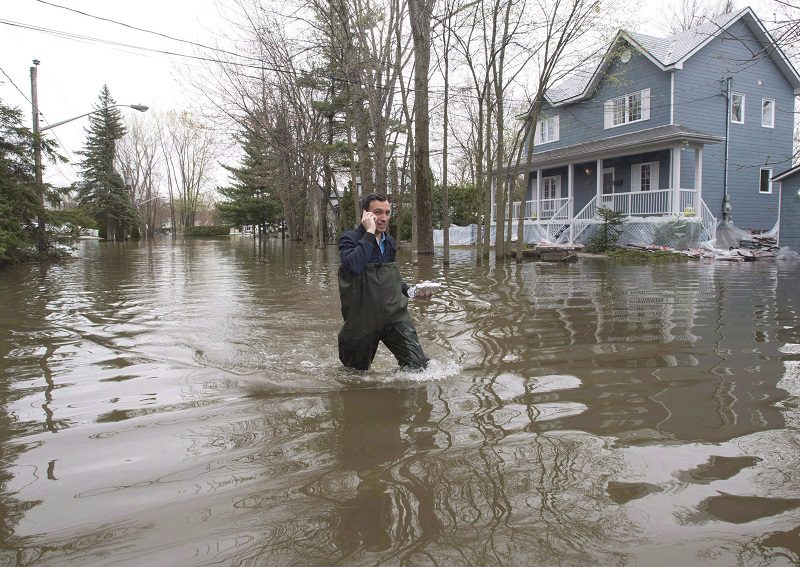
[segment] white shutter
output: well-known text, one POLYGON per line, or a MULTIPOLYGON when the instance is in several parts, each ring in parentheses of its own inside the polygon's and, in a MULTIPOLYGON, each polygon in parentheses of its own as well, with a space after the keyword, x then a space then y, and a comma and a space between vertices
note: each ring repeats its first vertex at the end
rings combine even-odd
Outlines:
POLYGON ((659 178, 659 162, 655 161, 650 163, 651 169, 651 191, 656 191, 660 189, 659 178))
POLYGON ((533 139, 533 143, 532 146, 534 147, 539 145, 540 143, 541 121, 537 121, 533 139))
POLYGON ((650 117, 650 89, 643 89, 641 97, 642 111, 642 120, 648 120, 650 117))
POLYGON ((641 174, 642 164, 633 164, 631 167, 631 192, 637 192, 641 191, 641 174))
POLYGON ((552 141, 559 141, 560 137, 560 120, 559 115, 557 115, 553 117, 554 130, 554 137, 552 141))
POLYGON ((604 129, 612 128, 613 124, 613 100, 608 100, 604 102, 604 129))

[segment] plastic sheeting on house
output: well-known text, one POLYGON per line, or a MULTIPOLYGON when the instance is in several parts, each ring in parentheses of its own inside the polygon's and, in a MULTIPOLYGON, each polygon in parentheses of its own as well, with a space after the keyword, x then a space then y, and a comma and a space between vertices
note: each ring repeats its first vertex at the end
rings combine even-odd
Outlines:
POLYGON ((751 233, 737 227, 732 222, 725 220, 718 222, 715 238, 709 241, 708 246, 714 248, 727 250, 740 247, 740 242, 744 239, 748 239, 752 237, 751 233))
MULTIPOLYGON (((477 225, 473 224, 466 227, 455 226, 451 226, 449 232, 450 245, 457 246, 465 246, 476 245, 477 241, 477 225)), ((547 225, 536 224, 527 220, 523 225, 523 239, 526 244, 549 243, 556 242, 553 238, 549 236, 547 225)), ((443 230, 439 229, 434 229, 433 234, 435 246, 443 246, 443 230)), ((516 242, 518 234, 518 229, 516 221, 511 223, 511 241, 516 242)), ((490 229, 490 243, 494 246, 496 226, 492 225, 490 229)))
MULTIPOLYGON (((700 218, 696 217, 642 217, 633 219, 627 219, 620 227, 621 231, 618 242, 622 245, 651 246, 656 246, 682 250, 700 246, 709 241, 709 235, 700 218)), ((576 243, 585 244, 600 230, 601 224, 597 221, 580 233, 576 243)))

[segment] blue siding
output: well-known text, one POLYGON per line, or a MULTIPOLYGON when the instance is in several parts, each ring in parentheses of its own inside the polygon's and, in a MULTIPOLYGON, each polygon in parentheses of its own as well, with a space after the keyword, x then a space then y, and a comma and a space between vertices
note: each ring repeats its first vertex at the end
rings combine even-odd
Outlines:
POLYGON ((633 56, 626 65, 617 60, 611 64, 605 76, 599 83, 592 98, 568 105, 554 108, 548 107, 541 110, 542 118, 558 113, 560 124, 559 141, 534 146, 534 153, 546 151, 604 138, 652 128, 669 124, 670 98, 670 82, 669 75, 661 70, 644 56, 632 49, 633 56), (604 129, 604 101, 630 93, 646 89, 650 88, 650 119, 608 129, 604 129))
MULTIPOLYGON (((730 124, 728 191, 732 201, 732 220, 740 228, 763 230, 772 228, 777 219, 778 197, 776 188, 771 194, 759 194, 760 167, 768 163, 774 174, 786 169, 791 165, 794 98, 792 88, 773 61, 761 53, 762 47, 743 21, 733 24, 723 36, 716 38, 686 61, 684 69, 675 71, 675 123, 715 135, 724 136, 727 112, 725 93, 725 77, 733 77, 732 91, 745 95, 745 124, 730 124), (761 127, 761 102, 764 97, 774 99, 776 103, 775 128, 761 127)), ((725 147, 723 143, 705 146, 703 157, 703 198, 715 216, 721 217, 725 147)), ((694 166, 693 151, 682 153, 682 186, 688 188, 694 186, 694 166)))
POLYGON ((780 182, 782 186, 782 195, 780 221, 780 229, 779 242, 780 246, 787 246, 795 251, 800 252, 800 198, 797 191, 800 190, 800 174, 796 174, 780 182))

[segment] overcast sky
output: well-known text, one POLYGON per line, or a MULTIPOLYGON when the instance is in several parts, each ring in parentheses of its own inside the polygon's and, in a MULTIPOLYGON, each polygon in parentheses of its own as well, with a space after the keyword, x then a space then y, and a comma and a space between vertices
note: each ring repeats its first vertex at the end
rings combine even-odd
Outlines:
MULTIPOLYGON (((231 0, 138 0, 134 2, 107 0, 2 0, 0 13, 0 99, 21 108, 26 112, 26 123, 30 126, 30 68, 34 58, 40 60, 38 70, 39 106, 46 125, 88 112, 96 101, 102 85, 107 84, 115 100, 121 104, 142 104, 161 110, 188 108, 197 104, 186 87, 181 85, 179 69, 187 65, 197 66, 202 64, 186 58, 100 42, 96 39, 139 47, 191 55, 197 54, 197 49, 189 45, 132 29, 74 12, 79 11, 205 45, 216 45, 220 31, 228 27, 219 14, 231 0)), ((79 160, 75 152, 82 147, 87 118, 51 130, 66 149, 66 155, 72 160, 79 160)), ((645 22, 638 30, 663 36, 656 24, 665 12, 665 0, 641 0, 644 7, 640 12, 645 22)), ((76 179, 76 167, 63 163, 57 167, 48 166, 45 179, 57 185, 66 185, 76 179)), ((763 19, 772 16, 760 12, 754 1, 753 6, 763 19)), ((122 109, 123 113, 135 113, 134 109, 122 109)))

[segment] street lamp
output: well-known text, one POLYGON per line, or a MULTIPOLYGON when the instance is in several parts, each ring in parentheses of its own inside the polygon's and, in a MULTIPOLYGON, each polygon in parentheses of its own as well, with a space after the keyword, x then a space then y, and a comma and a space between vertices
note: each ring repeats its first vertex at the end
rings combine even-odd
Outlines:
POLYGON ((40 128, 39 123, 37 71, 40 60, 34 59, 32 68, 30 68, 34 143, 34 159, 36 186, 41 209, 39 214, 37 226, 37 246, 40 252, 47 248, 47 242, 45 220, 45 204, 41 153, 41 132, 114 107, 128 107, 141 112, 146 112, 149 107, 142 105, 116 104, 98 109, 40 128))
POLYGON ((117 107, 126 107, 131 108, 140 112, 146 112, 150 108, 144 105, 130 104, 116 104, 94 110, 78 116, 49 125, 39 129, 40 132, 56 127, 81 118, 95 113, 100 112, 117 107))

